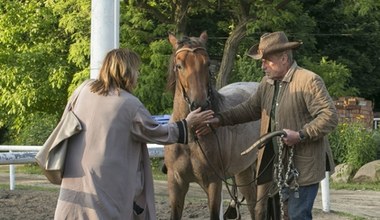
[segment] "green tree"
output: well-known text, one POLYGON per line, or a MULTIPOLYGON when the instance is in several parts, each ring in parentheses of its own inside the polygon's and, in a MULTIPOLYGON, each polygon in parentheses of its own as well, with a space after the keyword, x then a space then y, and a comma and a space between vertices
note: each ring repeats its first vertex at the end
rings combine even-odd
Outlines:
POLYGON ((130 48, 139 53, 142 60, 142 64, 138 81, 138 85, 134 93, 144 104, 152 114, 167 114, 171 112, 172 100, 171 96, 166 89, 166 78, 171 50, 167 39, 168 31, 172 29, 172 23, 164 16, 156 13, 161 13, 159 9, 164 10, 165 4, 150 4, 154 6, 146 6, 143 1, 138 1, 139 7, 133 4, 121 4, 121 17, 120 40, 121 46, 130 48), (142 10, 142 7, 146 7, 146 10, 142 10))
POLYGON ((43 112, 54 115, 62 112, 67 96, 67 89, 71 82, 72 75, 70 73, 76 68, 67 61, 68 49, 70 42, 68 35, 64 31, 58 27, 58 17, 41 1, 37 0, 23 1, 5 0, 0 2, 0 26, 2 30, 0 36, 0 128, 5 126, 17 132, 24 126, 28 126, 24 123, 33 113, 43 112))
POLYGON ((330 94, 334 98, 338 98, 344 96, 354 96, 359 92, 356 88, 348 86, 348 82, 351 78, 351 72, 347 67, 342 64, 340 64, 335 61, 329 60, 325 57, 322 57, 320 63, 316 63, 312 62, 310 58, 303 58, 302 62, 306 68, 316 73, 322 77, 330 94))
POLYGON ((352 76, 348 82, 348 86, 357 88, 359 96, 375 101, 377 110, 380 110, 380 92, 379 88, 380 80, 380 22, 380 14, 378 9, 380 8, 380 2, 375 0, 363 0, 359 1, 353 0, 343 0, 335 1, 329 0, 315 1, 305 1, 305 8, 311 16, 315 17, 317 24, 316 32, 312 33, 315 37, 318 49, 314 51, 316 56, 326 56, 333 60, 346 66, 351 71, 352 76))
POLYGON ((75 69, 70 69, 70 75, 72 75, 72 79, 70 82, 69 93, 72 93, 77 86, 86 79, 90 78, 90 45, 91 23, 91 1, 85 0, 46 0, 47 5, 58 18, 58 28, 62 30, 67 34, 67 38, 70 42, 65 49, 69 51, 66 55, 66 61, 75 66, 75 69))

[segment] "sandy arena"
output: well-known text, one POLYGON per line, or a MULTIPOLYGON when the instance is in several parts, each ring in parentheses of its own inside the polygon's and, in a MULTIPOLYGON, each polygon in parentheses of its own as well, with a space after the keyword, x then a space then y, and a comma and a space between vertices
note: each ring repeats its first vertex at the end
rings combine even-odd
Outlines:
MULTIPOLYGON (((53 219, 56 202, 58 195, 58 187, 47 182, 44 176, 34 175, 16 174, 16 188, 12 191, 5 187, 0 188, 0 220, 46 220, 53 219), (36 190, 24 186, 39 186, 45 188, 44 190, 36 190)), ((320 192, 314 206, 313 217, 317 220, 333 220, 356 219, 355 217, 360 217, 363 219, 380 219, 380 192, 365 191, 331 190, 330 198, 331 208, 331 213, 326 213, 322 211, 322 205, 320 192), (350 215, 343 215, 340 213, 345 213, 350 215)), ((183 216, 184 220, 191 219, 204 220, 208 219, 208 208, 205 194, 196 184, 192 184, 186 198, 186 205, 183 216)), ((155 194, 157 214, 157 219, 162 220, 169 220, 170 214, 167 191, 167 186, 165 181, 155 181, 155 194)), ((5 173, 0 173, 0 184, 9 184, 9 174, 5 173)), ((250 219, 247 209, 243 205, 241 211, 242 219, 250 219)), ((223 196, 226 204, 229 202, 227 191, 223 196)), ((227 205, 223 207, 226 209, 227 205)))

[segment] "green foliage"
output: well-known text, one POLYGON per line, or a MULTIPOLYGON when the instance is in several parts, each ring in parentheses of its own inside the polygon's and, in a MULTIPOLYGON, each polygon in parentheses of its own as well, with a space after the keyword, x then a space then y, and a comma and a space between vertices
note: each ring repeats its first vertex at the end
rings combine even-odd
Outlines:
POLYGON ((375 109, 380 109, 378 105, 380 102, 380 90, 377 88, 380 83, 380 63, 378 51, 380 50, 380 24, 379 1, 375 0, 349 0, 345 1, 319 1, 315 4, 309 4, 305 3, 305 9, 310 15, 314 17, 318 27, 314 35, 319 49, 314 51, 315 57, 320 56, 326 56, 330 59, 345 65, 352 72, 352 77, 349 81, 349 86, 357 88, 360 96, 370 100, 375 100, 375 109))
MULTIPOLYGON (((90 62, 90 44, 91 22, 91 1, 85 0, 47 0, 47 4, 59 19, 59 27, 63 29, 68 35, 71 42, 69 48, 68 60, 76 65, 79 69, 88 69, 90 62)), ((89 73, 86 77, 89 78, 89 73)))
POLYGON ((332 97, 336 98, 344 96, 353 96, 357 95, 358 91, 357 89, 352 87, 348 87, 348 83, 351 78, 351 73, 349 69, 345 65, 337 63, 336 61, 329 60, 325 57, 322 57, 321 62, 317 63, 312 62, 310 58, 304 57, 303 58, 300 63, 304 64, 304 67, 316 73, 322 77, 329 92, 332 97))
POLYGON ((378 149, 380 145, 379 138, 379 130, 367 130, 362 123, 358 122, 351 122, 349 123, 340 123, 337 128, 333 132, 329 134, 329 141, 334 155, 334 159, 338 164, 343 163, 347 163, 353 166, 354 170, 358 169, 363 165, 376 159, 378 149))
POLYGON ((72 79, 68 89, 68 96, 86 79, 90 78, 90 45, 91 23, 91 1, 83 0, 47 0, 47 4, 58 18, 59 20, 59 28, 63 29, 68 35, 68 40, 70 40, 68 47, 69 50, 66 59, 74 68, 71 69, 72 79))
POLYGON ((58 28, 58 19, 51 9, 42 2, 38 0, 22 1, 5 0, 0 2, 0 26, 2 30, 0 36, 0 127, 7 126, 14 135, 22 128, 30 116, 37 112, 45 112, 49 114, 55 114, 60 113, 66 102, 67 92, 67 88, 71 80, 72 76, 70 72, 74 67, 67 62, 67 46, 70 42, 67 35, 62 29, 58 28))
POLYGON ((168 67, 168 64, 171 52, 171 47, 168 42, 167 38, 168 34, 166 30, 170 30, 170 25, 166 24, 160 24, 145 12, 130 5, 121 5, 121 46, 130 48, 140 54, 142 61, 137 87, 134 92, 134 93, 144 104, 147 109, 153 114, 170 114, 172 106, 172 95, 166 91, 166 79, 168 67))
MULTIPOLYGON (((171 47, 167 41, 167 32, 196 36, 206 29, 210 37, 207 47, 212 59, 221 61, 226 38, 240 27, 241 21, 247 18, 245 37, 241 41, 237 53, 235 65, 229 81, 259 81, 263 75, 259 63, 243 55, 253 44, 258 43, 259 38, 264 32, 283 30, 288 34, 289 40, 301 40, 305 43, 296 53, 308 58, 296 58, 306 67, 322 75, 332 96, 351 95, 358 94, 370 99, 379 94, 378 86, 380 81, 378 53, 380 49, 378 36, 380 32, 379 14, 376 10, 380 5, 374 0, 350 1, 320 1, 313 3, 306 1, 288 1, 281 9, 275 8, 280 1, 216 1, 212 0, 204 1, 177 2, 156 0, 144 1, 120 1, 120 46, 132 49, 140 54, 143 61, 138 86, 135 93, 153 114, 171 113, 172 96, 165 91, 166 75, 171 47), (179 9, 184 9, 185 14, 178 14, 179 9), (368 77, 372 80, 360 80, 368 77), (246 18, 242 13, 249 13, 246 18)), ((0 85, 0 127, 16 138, 18 132, 26 132, 24 124, 31 123, 30 119, 40 120, 35 115, 45 114, 58 119, 71 92, 85 79, 89 78, 90 54, 91 0, 33 0, 25 1, 3 0, 0 4, 0 85)))
POLYGON ((261 63, 260 61, 256 61, 251 58, 247 56, 238 56, 236 61, 235 64, 234 72, 231 77, 230 82, 242 81, 251 82, 249 81, 256 82, 260 82, 264 74, 261 68, 261 63))
POLYGON ((367 15, 367 14, 377 10, 380 8, 380 2, 377 0, 359 0, 361 1, 355 0, 347 0, 344 5, 346 6, 344 11, 347 14, 353 14, 357 13, 358 15, 363 16, 367 15))
POLYGON ((30 145, 41 146, 45 141, 53 130, 58 122, 57 115, 50 115, 46 113, 42 112, 36 112, 38 113, 31 114, 21 128, 19 133, 11 138, 10 138, 13 142, 9 144, 18 145, 30 145))
POLYGON ((136 94, 144 104, 149 111, 153 114, 167 114, 171 113, 172 103, 172 95, 166 91, 166 84, 168 64, 170 55, 167 55, 171 52, 168 42, 165 40, 158 40, 150 43, 150 53, 149 55, 150 65, 143 65, 141 69, 141 73, 139 77, 139 82, 138 86, 136 90, 136 94))

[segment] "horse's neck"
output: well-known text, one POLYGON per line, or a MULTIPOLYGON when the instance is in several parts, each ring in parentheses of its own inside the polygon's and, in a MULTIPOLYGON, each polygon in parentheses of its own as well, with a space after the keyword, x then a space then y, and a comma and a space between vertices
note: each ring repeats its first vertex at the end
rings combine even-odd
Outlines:
POLYGON ((187 103, 185 101, 181 91, 177 89, 175 93, 174 99, 173 102, 173 112, 171 118, 172 116, 173 121, 176 121, 181 120, 186 118, 186 117, 189 113, 189 107, 187 103))

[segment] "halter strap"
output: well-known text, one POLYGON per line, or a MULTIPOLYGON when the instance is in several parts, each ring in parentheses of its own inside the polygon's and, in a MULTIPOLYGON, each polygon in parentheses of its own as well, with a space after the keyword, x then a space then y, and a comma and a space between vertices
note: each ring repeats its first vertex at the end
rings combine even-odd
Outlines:
POLYGON ((179 55, 178 54, 185 51, 194 52, 197 50, 202 50, 206 51, 207 50, 203 47, 197 47, 193 48, 180 48, 180 49, 176 51, 175 55, 179 55))

